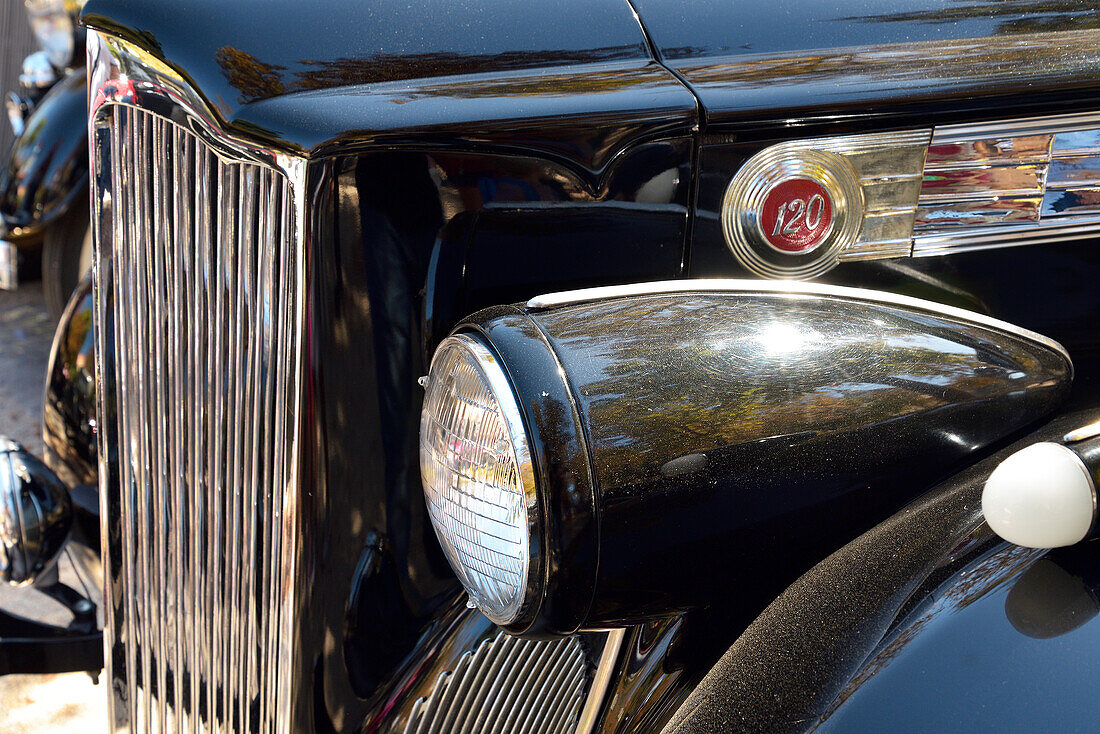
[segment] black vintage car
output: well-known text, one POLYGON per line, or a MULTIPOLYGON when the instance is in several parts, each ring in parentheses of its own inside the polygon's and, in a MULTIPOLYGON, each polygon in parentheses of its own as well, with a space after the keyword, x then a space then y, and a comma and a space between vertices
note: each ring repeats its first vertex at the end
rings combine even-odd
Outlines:
POLYGON ((7 92, 5 108, 15 139, 9 149, 0 150, 0 260, 0 289, 16 289, 20 282, 41 276, 46 303, 52 317, 58 320, 78 282, 90 270, 93 258, 88 206, 88 182, 87 113, 85 32, 77 20, 84 0, 25 0, 26 15, 40 48, 23 60, 18 92, 7 92))
POLYGON ((114 720, 132 731, 361 732, 1094 731, 1100 548, 1091 540, 1096 512, 1100 289, 1100 15, 1090 2, 944 0, 756 3, 593 0, 558 2, 184 3, 89 0, 86 7, 94 280, 77 290, 55 340, 45 406, 46 467, 13 443, 0 450, 0 565, 6 578, 70 600, 80 624, 52 631, 23 619, 18 641, 0 632, 0 672, 106 666, 114 720), (63 542, 100 548, 105 604, 101 648, 85 601, 59 587, 49 565, 63 542))

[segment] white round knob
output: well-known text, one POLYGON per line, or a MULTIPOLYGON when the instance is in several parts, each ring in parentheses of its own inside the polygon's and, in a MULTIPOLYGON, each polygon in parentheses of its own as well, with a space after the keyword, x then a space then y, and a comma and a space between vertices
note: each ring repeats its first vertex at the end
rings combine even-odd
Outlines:
POLYGON ((1018 545, 1036 548, 1052 548, 1072 545, 1084 539, 1092 525, 1095 505, 1095 488, 1088 470, 1078 455, 1063 445, 1043 442, 1032 445, 1009 456, 990 475, 983 490, 982 507, 987 523, 1002 538, 1018 545))

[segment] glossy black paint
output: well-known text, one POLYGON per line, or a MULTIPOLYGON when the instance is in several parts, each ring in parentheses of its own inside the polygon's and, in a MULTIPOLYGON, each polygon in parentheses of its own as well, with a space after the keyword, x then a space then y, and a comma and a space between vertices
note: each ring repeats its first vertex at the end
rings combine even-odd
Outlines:
MULTIPOLYGON (((689 271, 700 277, 741 271, 725 244, 719 221, 722 197, 734 173, 754 153, 774 142, 823 135, 921 128, 936 124, 1088 111, 1100 108, 1100 64, 1092 51, 1100 40, 1095 8, 1078 0, 1052 4, 1035 0, 998 3, 921 0, 913 6, 884 1, 831 4, 814 0, 794 0, 746 6, 717 2, 694 3, 684 8, 659 0, 639 0, 638 10, 662 61, 677 73, 699 98, 703 112, 689 271), (774 22, 783 23, 783 33, 769 32, 774 22)), ((890 263, 843 263, 825 280, 881 287, 926 288, 924 274, 953 283, 957 256, 912 263, 912 277, 898 278, 890 263)), ((985 288, 999 286, 986 275, 992 271, 1016 273, 1019 255, 983 252, 981 274, 968 281, 985 288), (1005 267, 994 261, 1014 261, 1005 267)), ((1040 271, 1050 271, 1053 263, 1039 263, 1040 271)), ((1015 303, 1035 303, 1036 299, 1020 298, 1015 303)), ((1040 307, 1057 301, 1040 299, 1040 307)))
POLYGON ((355 6, 329 0, 307 6, 286 0, 267 4, 263 15, 244 22, 238 9, 213 0, 191 4, 184 11, 170 4, 151 5, 131 0, 93 0, 84 7, 83 21, 93 27, 107 27, 136 42, 153 45, 157 53, 187 71, 192 81, 225 113, 242 105, 288 93, 329 89, 334 87, 474 72, 495 72, 594 61, 646 58, 644 40, 626 2, 614 0, 520 7, 508 2, 427 2, 414 7, 392 2, 355 6))
POLYGON ((852 47, 910 42, 926 38, 944 41, 995 35, 1018 35, 1071 30, 1085 30, 1099 27, 1095 6, 1082 0, 1047 3, 1026 0, 995 4, 961 0, 915 0, 903 6, 885 0, 855 0, 841 5, 823 0, 779 0, 769 4, 733 6, 720 0, 701 0, 688 6, 665 0, 633 0, 647 28, 664 58, 670 61, 789 52, 815 48, 852 47), (775 33, 776 24, 782 24, 784 33, 775 33))
POLYGON ((767 122, 772 129, 802 126, 816 121, 833 127, 882 125, 884 120, 919 119, 922 124, 964 115, 1021 115, 1037 108, 1079 111, 1100 105, 1100 65, 1092 52, 1100 35, 1095 6, 1086 0, 1053 3, 1035 0, 990 3, 977 0, 921 0, 903 4, 887 0, 856 0, 839 4, 825 0, 790 0, 748 4, 706 0, 685 5, 665 0, 636 0, 635 5, 661 59, 688 83, 704 105, 708 131, 767 122))
MULTIPOLYGON (((388 151, 316 161, 309 169, 309 372, 303 416, 307 439, 303 470, 307 502, 301 509, 302 588, 294 679, 295 726, 304 730, 352 730, 381 705, 390 706, 384 692, 458 588, 427 523, 419 481, 416 440, 420 391, 414 378, 424 372, 433 346, 472 305, 496 302, 497 285, 506 284, 517 299, 551 286, 676 276, 682 269, 689 197, 692 98, 665 73, 643 61, 593 68, 502 79, 460 80, 429 100, 471 92, 467 108, 480 117, 465 130, 418 131, 401 141, 387 140, 388 151), (519 263, 542 277, 509 283, 519 263), (515 125, 514 119, 542 106, 546 118, 515 125), (532 239, 529 217, 539 220, 543 243, 532 239)), ((347 108, 346 100, 333 99, 326 114, 347 108)), ((429 121, 439 114, 437 103, 423 104, 429 121)), ((376 102, 360 89, 359 105, 376 102)), ((308 106, 323 107, 320 96, 308 106)))
MULTIPOLYGON (((950 256, 840 264, 817 282, 866 287, 919 297, 984 313, 1038 332, 1055 339, 1070 351, 1075 366, 1074 399, 1091 400, 1100 388, 1100 342, 1093 324, 1100 318, 1100 290, 1092 285, 1100 275, 1100 251, 1093 240, 955 254, 950 256)), ((716 226, 713 231, 718 240, 701 244, 711 226, 702 217, 696 221, 697 240, 692 250, 691 272, 694 277, 741 275, 716 226)))
POLYGON ((1100 589, 1100 564, 1097 557, 1100 544, 1093 540, 1069 547, 1052 550, 1030 566, 1018 577, 1004 600, 1005 617, 1016 631, 1034 639, 1045 640, 1070 634, 1093 620, 1100 611, 1097 600, 1100 589))
POLYGON ((25 132, 14 144, 9 158, 0 169, 0 213, 6 226, 19 236, 39 231, 65 212, 76 197, 88 195, 87 100, 85 71, 83 67, 70 71, 48 92, 27 120, 25 132))
POLYGON ((412 6, 390 2, 354 8, 332 0, 310 5, 286 1, 268 5, 259 22, 243 22, 237 8, 214 1, 182 9, 171 4, 151 5, 131 0, 91 0, 84 9, 83 22, 129 39, 182 70, 231 130, 306 151, 350 140, 422 141, 428 136, 467 144, 502 138, 524 149, 548 145, 565 146, 565 156, 578 157, 622 142, 611 130, 626 124, 666 128, 695 109, 694 100, 668 72, 652 62, 640 27, 626 0, 571 0, 567 3, 523 5, 505 2, 434 2, 412 6))
MULTIPOLYGON (((607 699, 605 714, 599 732, 652 732, 668 719, 713 660, 707 662, 703 671, 693 676, 681 658, 685 625, 701 622, 680 615, 651 621, 635 627, 630 633, 616 670, 614 687, 607 699)), ((724 636, 713 628, 714 638, 712 645, 724 636)))
MULTIPOLYGON (((877 730, 887 710, 891 721, 904 721, 907 731, 938 731, 944 726, 993 731, 1072 730, 1091 720, 1095 710, 1088 671, 1096 648, 1081 636, 1078 644, 1044 645, 1011 629, 1005 613, 1006 582, 1021 572, 1042 553, 1016 548, 1001 542, 981 520, 980 491, 991 470, 1012 451, 1098 419, 1100 412, 1092 409, 1061 418, 954 477, 885 522, 834 553, 795 582, 744 631, 667 725, 665 732, 755 731, 800 732, 815 730, 824 719, 823 731, 877 730), (1046 676, 1052 687, 1035 687, 1046 676)), ((1084 626, 1093 638, 1100 628, 1094 620, 1084 626)))
POLYGON ((631 145, 641 141, 687 133, 695 127, 695 100, 668 71, 647 60, 559 66, 537 71, 502 74, 474 74, 341 88, 330 91, 274 98, 249 108, 248 129, 258 128, 281 145, 305 150, 314 156, 381 147, 408 148, 426 144, 458 150, 493 150, 523 155, 533 153, 568 164, 596 189, 606 166, 631 145))
POLYGON ((1039 623, 1047 634, 1077 611, 1089 596, 1078 581, 1074 590, 1065 583, 1073 580, 1060 565, 1064 557, 1096 565, 1097 549, 1093 543, 1072 549, 1075 553, 1055 552, 1034 562, 1037 553, 1003 546, 944 583, 925 599, 926 607, 909 613, 880 645, 866 667, 847 688, 842 705, 829 712, 817 732, 842 732, 851 730, 854 721, 873 730, 887 720, 905 719, 907 732, 937 732, 948 728, 972 731, 1088 731, 1097 709, 1090 680, 1099 672, 1094 653, 1100 643, 1100 627, 1093 618, 1080 618, 1078 628, 1060 635, 1037 637, 1034 628, 1020 628, 1014 607, 1019 593, 1034 594, 1040 584, 1048 606, 1030 608, 1032 624, 1039 623), (1058 604, 1078 604, 1077 610, 1053 609, 1058 604), (1051 568, 1061 571, 1061 579, 1051 580, 1051 568), (929 707, 929 699, 943 703, 929 707))
POLYGON ((103 666, 103 634, 95 630, 94 617, 90 628, 69 629, 47 625, 0 610, 0 676, 11 674, 53 674, 77 671, 87 671, 96 676, 103 666))

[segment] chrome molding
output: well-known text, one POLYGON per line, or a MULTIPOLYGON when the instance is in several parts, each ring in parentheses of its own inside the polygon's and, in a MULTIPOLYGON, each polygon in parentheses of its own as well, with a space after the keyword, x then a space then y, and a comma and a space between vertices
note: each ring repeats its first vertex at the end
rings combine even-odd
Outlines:
POLYGON ((749 271, 767 277, 811 277, 831 269, 838 261, 945 255, 950 253, 1087 238, 1100 234, 1100 112, 939 127, 932 129, 791 141, 765 148, 746 162, 731 181, 722 207, 723 231, 732 252, 749 271), (829 183, 829 176, 813 174, 807 160, 825 153, 843 157, 857 172, 863 199, 862 209, 854 213, 859 236, 842 240, 833 252, 826 247, 805 262, 779 257, 780 267, 760 268, 755 262, 765 250, 748 226, 734 226, 739 218, 754 216, 772 187, 798 174, 829 183))
POLYGON ((942 126, 935 129, 929 150, 913 239, 913 257, 1082 238, 1100 233, 1100 115, 1089 114, 1015 120, 977 125, 942 126))
POLYGON ((575 734, 590 734, 594 731, 604 707, 605 701, 618 665, 619 656, 626 634, 626 629, 615 629, 608 632, 593 681, 578 720, 575 734))
POLYGON ((296 629, 300 428, 306 271, 304 253, 305 161, 228 138, 184 81, 153 57, 118 40, 88 32, 95 278, 100 485, 106 594, 105 641, 113 720, 133 731, 291 731, 296 702, 291 697, 296 629))
POLYGON ((702 292, 775 293, 841 298, 895 306, 944 316, 1002 331, 1046 346, 1060 353, 1068 363, 1072 364, 1068 351, 1059 343, 1043 335, 980 313, 912 297, 882 291, 808 282, 737 279, 685 279, 589 288, 547 294, 530 299, 525 306, 530 310, 543 310, 601 300, 662 294, 702 292))
POLYGON ((810 278, 826 272, 843 260, 865 260, 909 255, 924 157, 932 130, 911 131, 788 141, 762 150, 744 164, 728 186, 722 205, 722 227, 726 242, 737 259, 751 272, 765 277, 810 278), (809 253, 796 255, 771 252, 759 230, 759 218, 766 195, 780 182, 806 177, 819 182, 832 194, 838 222, 824 243, 809 253))
POLYGON ((1051 134, 1052 132, 1096 129, 1100 124, 1100 113, 1093 112, 1011 119, 979 123, 944 126, 937 127, 937 134, 959 140, 976 140, 1000 137, 1018 137, 1051 134))
POLYGON ((909 251, 913 219, 916 208, 924 157, 931 135, 931 130, 922 130, 824 138, 794 142, 791 146, 803 150, 825 150, 843 156, 855 169, 863 195, 862 226, 855 240, 838 253, 839 260, 867 260, 907 255, 909 251))
POLYGON ((484 640, 474 649, 464 652, 454 670, 441 673, 430 693, 416 701, 403 730, 406 734, 495 734, 499 732, 538 732, 548 734, 564 734, 583 731, 576 727, 585 694, 587 671, 585 654, 577 637, 546 641, 523 640, 498 631, 494 636, 484 640))
POLYGON ((1067 443, 1072 443, 1095 437, 1100 435, 1100 422, 1096 422, 1073 430, 1064 435, 1062 440, 1067 443))

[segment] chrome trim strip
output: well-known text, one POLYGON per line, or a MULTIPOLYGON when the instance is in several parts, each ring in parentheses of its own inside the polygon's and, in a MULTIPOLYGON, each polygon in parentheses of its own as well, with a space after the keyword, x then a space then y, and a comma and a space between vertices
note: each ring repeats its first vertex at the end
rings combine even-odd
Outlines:
POLYGON ((1008 226, 1034 226, 1039 224, 1042 197, 1037 195, 1019 196, 1007 196, 977 200, 960 197, 952 201, 943 201, 923 204, 917 209, 914 224, 918 239, 924 231, 933 233, 954 227, 967 226, 989 229, 994 227, 1001 228, 1008 226))
MULTIPOLYGON (((833 253, 821 253, 817 259, 783 261, 765 271, 752 265, 744 253, 762 249, 754 239, 724 227, 727 244, 748 270, 766 277, 813 277, 839 262, 887 258, 936 256, 987 249, 1070 240, 1100 235, 1100 112, 1085 113, 944 126, 931 129, 787 141, 763 149, 743 165, 733 180, 750 173, 755 181, 761 172, 748 170, 759 157, 783 152, 797 157, 824 150, 842 156, 855 169, 865 201, 860 234, 833 253), (899 185, 914 180, 921 182, 913 188, 899 185)), ((734 215, 752 217, 769 190, 768 181, 755 198, 731 195, 732 182, 722 205, 723 222, 734 215)), ((777 163, 774 170, 765 168, 765 173, 782 175, 777 163)))
POLYGON ((545 294, 528 300, 526 307, 535 311, 601 300, 638 296, 700 292, 725 292, 745 294, 760 293, 772 293, 788 295, 806 295, 841 298, 895 306, 941 315, 994 329, 1041 344, 1060 353, 1072 367, 1072 362, 1068 352, 1062 345, 1046 336, 998 319, 975 312, 922 299, 881 291, 809 282, 736 279, 685 279, 589 288, 545 294))
POLYGON ((894 146, 927 146, 932 134, 932 129, 920 129, 911 131, 896 131, 807 139, 792 141, 786 144, 801 149, 811 149, 826 150, 847 156, 862 155, 852 164, 863 176, 878 177, 889 173, 875 167, 879 160, 869 149, 888 149, 894 146))
POLYGON ((926 167, 926 182, 921 195, 922 212, 959 210, 958 221, 923 222, 919 215, 913 238, 912 256, 919 257, 1076 239, 1100 233, 1100 218, 1094 215, 1093 207, 1073 192, 1090 186, 1087 170, 1082 181, 1073 181, 1074 164, 1085 164, 1100 154, 1100 113, 1091 113, 1029 118, 964 125, 941 126, 934 129, 930 148, 943 147, 926 167), (983 178, 991 183, 1000 178, 1005 184, 1028 171, 1034 171, 1041 186, 1035 191, 1027 191, 989 188, 987 194, 974 188, 983 178), (946 173, 965 183, 969 170, 976 184, 952 190, 935 182, 946 173), (965 160, 949 160, 950 146, 965 146, 965 160), (987 204, 984 215, 979 204, 963 204, 978 199, 987 204), (1013 150, 1018 143, 1027 145, 1019 151, 1013 150), (984 155, 979 144, 986 144, 984 155), (1055 212, 1056 204, 1063 208, 1055 212))
POLYGON ((1056 219, 979 229, 969 229, 947 234, 918 234, 914 239, 912 257, 938 256, 955 253, 1061 241, 1080 238, 1100 231, 1100 215, 1067 220, 1056 219))
POLYGON ((592 734, 604 709, 612 678, 617 669, 619 656, 626 634, 626 629, 612 629, 608 633, 588 695, 578 721, 575 734, 592 734))
POLYGON ((969 168, 979 162, 991 165, 1022 165, 1045 162, 1049 158, 1054 135, 1045 135, 1005 136, 997 136, 972 140, 933 141, 930 145, 926 159, 926 171, 950 171, 959 168, 969 168))
POLYGON ((937 126, 933 132, 932 141, 933 145, 945 142, 957 142, 976 139, 1031 136, 1038 136, 1091 129, 1100 127, 1100 113, 1093 112, 1040 117, 1014 118, 1006 120, 980 123, 937 126))
POLYGON ((1100 435, 1100 421, 1075 429, 1067 433, 1063 437, 1063 441, 1067 443, 1073 443, 1100 435))

